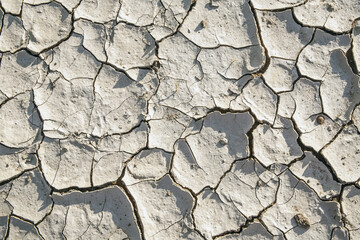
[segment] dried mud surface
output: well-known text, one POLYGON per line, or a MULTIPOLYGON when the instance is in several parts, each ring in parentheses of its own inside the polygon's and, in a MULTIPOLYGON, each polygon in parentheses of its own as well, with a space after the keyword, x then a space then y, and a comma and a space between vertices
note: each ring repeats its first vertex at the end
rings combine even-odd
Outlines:
POLYGON ((0 239, 165 239, 248 240, 271 239, 360 240, 360 5, 356 0, 22 0, 0 0, 0 239))

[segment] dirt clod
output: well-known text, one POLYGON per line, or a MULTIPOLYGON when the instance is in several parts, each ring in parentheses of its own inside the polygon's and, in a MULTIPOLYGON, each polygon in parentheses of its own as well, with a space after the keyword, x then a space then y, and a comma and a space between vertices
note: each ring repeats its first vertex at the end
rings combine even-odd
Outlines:
POLYGON ((308 218, 303 215, 304 214, 298 213, 300 214, 296 214, 294 217, 295 220, 299 226, 307 228, 310 227, 310 222, 308 218))

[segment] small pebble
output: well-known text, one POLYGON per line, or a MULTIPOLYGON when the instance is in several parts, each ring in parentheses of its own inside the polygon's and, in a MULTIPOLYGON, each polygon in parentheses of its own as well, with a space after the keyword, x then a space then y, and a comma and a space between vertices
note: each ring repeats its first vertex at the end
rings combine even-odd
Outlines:
POLYGON ((326 119, 322 116, 318 116, 316 119, 316 122, 319 124, 323 124, 325 120, 326 119))
POLYGON ((206 28, 207 24, 208 23, 204 20, 202 20, 201 23, 202 27, 205 28, 206 28))

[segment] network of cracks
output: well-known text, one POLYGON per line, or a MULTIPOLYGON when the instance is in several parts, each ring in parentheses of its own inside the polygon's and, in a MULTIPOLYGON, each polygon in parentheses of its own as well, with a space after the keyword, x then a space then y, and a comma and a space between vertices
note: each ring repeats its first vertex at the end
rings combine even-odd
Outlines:
POLYGON ((0 0, 0 238, 7 239, 212 239, 224 240, 247 239, 308 239, 325 240, 360 239, 360 4, 356 0, 79 0, 0 0))

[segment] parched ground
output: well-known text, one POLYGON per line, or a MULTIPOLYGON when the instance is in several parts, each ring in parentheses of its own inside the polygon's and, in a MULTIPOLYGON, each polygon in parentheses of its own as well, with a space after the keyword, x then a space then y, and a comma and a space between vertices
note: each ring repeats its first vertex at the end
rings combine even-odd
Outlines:
POLYGON ((117 239, 176 240, 181 239, 254 240, 271 239, 360 240, 360 2, 356 0, 0 0, 0 239, 117 239))

